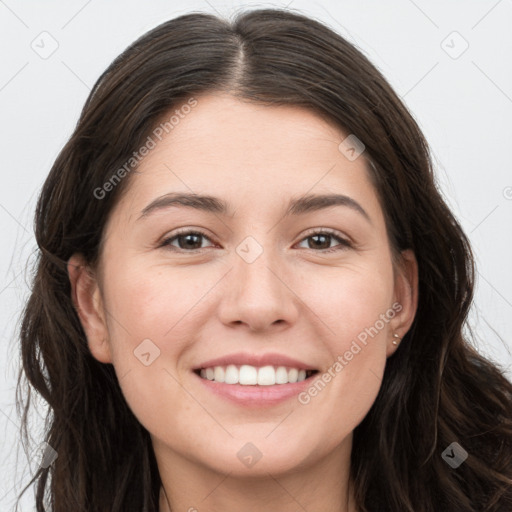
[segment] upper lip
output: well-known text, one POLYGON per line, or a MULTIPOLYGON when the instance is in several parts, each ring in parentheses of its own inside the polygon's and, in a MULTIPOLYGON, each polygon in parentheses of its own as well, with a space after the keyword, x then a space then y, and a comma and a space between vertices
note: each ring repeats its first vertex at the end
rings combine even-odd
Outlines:
POLYGON ((198 370, 204 368, 209 368, 217 366, 238 365, 249 365, 257 367, 261 367, 270 365, 275 366, 282 366, 307 370, 315 370, 316 368, 303 362, 285 355, 276 353, 254 354, 242 353, 240 352, 231 354, 206 361, 197 366, 194 370, 198 370))

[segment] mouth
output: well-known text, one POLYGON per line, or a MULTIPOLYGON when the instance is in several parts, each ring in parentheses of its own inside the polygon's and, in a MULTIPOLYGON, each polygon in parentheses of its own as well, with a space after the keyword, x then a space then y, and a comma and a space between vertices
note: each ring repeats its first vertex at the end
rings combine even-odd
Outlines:
POLYGON ((231 365, 198 368, 193 370, 196 375, 205 380, 229 385, 248 386, 279 386, 289 384, 294 384, 311 378, 319 372, 315 369, 305 369, 292 367, 268 365, 259 367, 248 365, 231 365))

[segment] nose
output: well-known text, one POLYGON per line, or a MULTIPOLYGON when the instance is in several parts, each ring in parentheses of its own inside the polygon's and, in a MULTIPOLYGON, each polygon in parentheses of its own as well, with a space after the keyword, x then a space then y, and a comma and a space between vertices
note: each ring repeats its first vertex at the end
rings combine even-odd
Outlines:
POLYGON ((233 267, 226 277, 221 294, 221 300, 218 311, 219 318, 226 325, 232 326, 243 324, 250 330, 255 332, 273 329, 284 329, 295 323, 298 319, 301 301, 294 282, 292 269, 286 269, 285 264, 273 251, 265 250, 252 262, 235 254, 233 267))

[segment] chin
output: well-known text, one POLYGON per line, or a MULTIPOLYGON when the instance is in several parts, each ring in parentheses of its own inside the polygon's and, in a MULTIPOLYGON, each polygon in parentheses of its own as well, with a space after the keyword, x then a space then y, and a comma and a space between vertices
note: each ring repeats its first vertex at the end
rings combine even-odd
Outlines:
POLYGON ((211 455, 206 461, 202 456, 203 463, 216 471, 236 477, 268 477, 269 473, 273 475, 296 471, 300 466, 304 466, 314 457, 314 451, 309 452, 304 448, 304 443, 297 439, 297 443, 284 444, 282 440, 278 441, 266 439, 263 435, 253 439, 249 435, 243 440, 234 439, 229 444, 224 442, 220 451, 211 455))

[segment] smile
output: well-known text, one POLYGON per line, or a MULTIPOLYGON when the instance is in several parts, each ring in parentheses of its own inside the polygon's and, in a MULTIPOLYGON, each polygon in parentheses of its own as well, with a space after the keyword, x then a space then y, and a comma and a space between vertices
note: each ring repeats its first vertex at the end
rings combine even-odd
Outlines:
POLYGON ((257 386, 270 386, 301 382, 315 374, 318 370, 309 370, 279 366, 268 365, 260 367, 249 365, 243 365, 239 366, 231 364, 224 366, 217 366, 199 369, 194 372, 202 378, 208 380, 230 385, 257 386))

